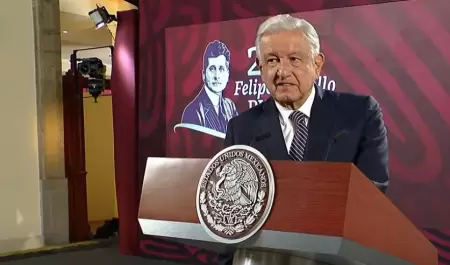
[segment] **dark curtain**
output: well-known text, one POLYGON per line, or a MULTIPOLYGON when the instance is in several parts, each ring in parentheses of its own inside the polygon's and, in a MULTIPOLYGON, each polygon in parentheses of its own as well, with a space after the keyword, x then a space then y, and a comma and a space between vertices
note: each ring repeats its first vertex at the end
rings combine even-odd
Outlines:
POLYGON ((111 86, 112 93, 114 140, 115 170, 115 176, 117 200, 119 217, 120 253, 128 255, 139 255, 138 249, 138 234, 139 228, 137 218, 138 213, 139 197, 138 171, 137 167, 138 155, 137 142, 138 138, 137 99, 138 95, 136 82, 138 73, 136 65, 138 37, 138 10, 129 10, 131 11, 118 12, 118 23, 115 40, 115 49, 113 54, 112 63, 111 86))

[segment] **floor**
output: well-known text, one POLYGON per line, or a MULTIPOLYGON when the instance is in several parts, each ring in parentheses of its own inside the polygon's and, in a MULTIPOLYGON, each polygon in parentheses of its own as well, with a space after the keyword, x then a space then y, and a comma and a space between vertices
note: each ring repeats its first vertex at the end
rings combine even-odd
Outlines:
POLYGON ((53 265, 92 265, 104 264, 113 265, 164 265, 180 265, 180 263, 176 263, 157 260, 146 259, 139 257, 125 256, 120 254, 118 248, 117 244, 112 244, 103 247, 80 250, 76 250, 68 252, 64 252, 49 254, 45 254, 27 258, 15 257, 9 260, 2 259, 0 263, 10 265, 34 265, 38 264, 53 265))

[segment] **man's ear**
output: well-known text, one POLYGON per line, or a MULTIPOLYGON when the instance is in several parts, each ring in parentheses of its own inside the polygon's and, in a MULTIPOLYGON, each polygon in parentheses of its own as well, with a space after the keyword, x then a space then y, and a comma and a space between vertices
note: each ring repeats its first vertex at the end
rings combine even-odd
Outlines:
POLYGON ((321 70, 325 61, 325 57, 323 53, 319 53, 315 58, 314 61, 316 68, 316 74, 319 75, 320 75, 321 70))

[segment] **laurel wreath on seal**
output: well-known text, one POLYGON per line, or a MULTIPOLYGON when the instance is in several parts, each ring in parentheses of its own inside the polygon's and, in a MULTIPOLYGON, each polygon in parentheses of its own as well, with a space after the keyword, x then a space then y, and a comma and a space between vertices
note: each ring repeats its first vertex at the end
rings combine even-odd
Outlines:
POLYGON ((213 217, 209 212, 207 205, 206 196, 206 192, 202 191, 199 199, 201 211, 206 218, 207 223, 215 230, 219 232, 223 233, 229 236, 234 235, 232 234, 243 232, 246 228, 250 226, 255 222, 256 218, 263 208, 265 195, 267 194, 263 191, 259 191, 257 201, 250 215, 246 217, 245 221, 237 224, 233 226, 225 226, 216 222, 213 217))

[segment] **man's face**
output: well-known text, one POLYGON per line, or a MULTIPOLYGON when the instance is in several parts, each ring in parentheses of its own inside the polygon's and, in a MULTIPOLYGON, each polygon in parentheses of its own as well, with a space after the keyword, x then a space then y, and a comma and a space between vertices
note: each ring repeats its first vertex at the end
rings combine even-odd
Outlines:
POLYGON ((219 93, 223 91, 226 87, 229 79, 229 71, 226 64, 226 59, 224 55, 221 55, 217 57, 208 58, 208 65, 203 73, 204 77, 204 81, 206 85, 212 92, 219 93))
POLYGON ((321 53, 313 59, 310 46, 302 31, 293 30, 267 34, 262 37, 260 44, 260 58, 256 59, 261 71, 262 79, 268 88, 273 98, 283 105, 295 106, 293 103, 304 102, 310 94, 314 82, 319 75, 323 64, 324 58, 321 53))

